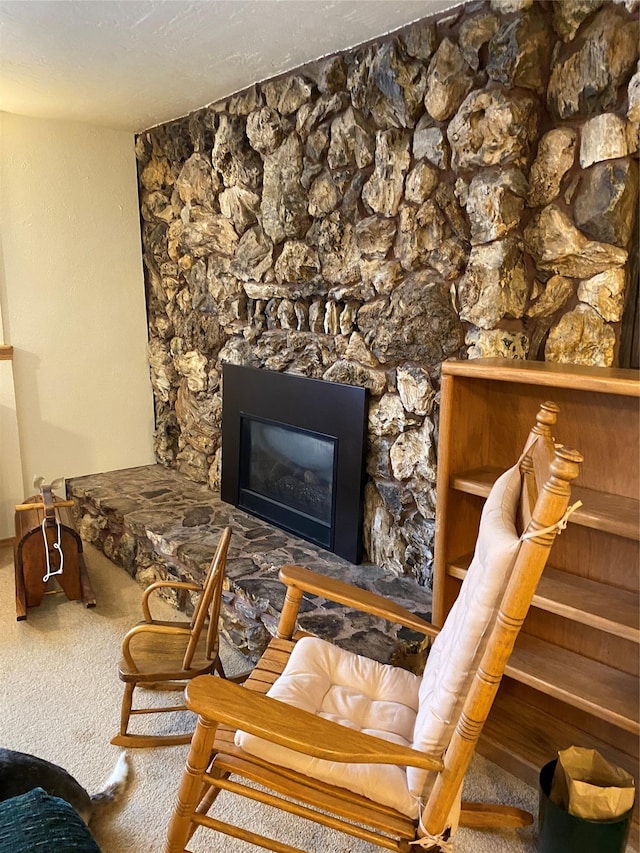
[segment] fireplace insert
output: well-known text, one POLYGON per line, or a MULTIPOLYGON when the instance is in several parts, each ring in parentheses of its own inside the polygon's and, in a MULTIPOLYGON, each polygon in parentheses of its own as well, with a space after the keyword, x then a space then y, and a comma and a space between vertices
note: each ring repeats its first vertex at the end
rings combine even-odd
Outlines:
POLYGON ((368 392, 363 388, 261 369, 225 364, 223 368, 222 469, 221 499, 239 508, 339 555, 354 563, 359 563, 362 556, 362 514, 368 392))

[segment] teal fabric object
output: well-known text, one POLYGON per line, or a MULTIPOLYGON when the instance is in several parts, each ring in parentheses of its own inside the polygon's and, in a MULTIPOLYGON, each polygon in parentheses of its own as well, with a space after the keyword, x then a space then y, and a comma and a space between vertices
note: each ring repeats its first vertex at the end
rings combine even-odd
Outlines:
POLYGON ((66 801, 48 794, 41 788, 36 788, 26 793, 0 802, 0 853, 100 853, 100 849, 93 839, 89 830, 79 815, 66 801))

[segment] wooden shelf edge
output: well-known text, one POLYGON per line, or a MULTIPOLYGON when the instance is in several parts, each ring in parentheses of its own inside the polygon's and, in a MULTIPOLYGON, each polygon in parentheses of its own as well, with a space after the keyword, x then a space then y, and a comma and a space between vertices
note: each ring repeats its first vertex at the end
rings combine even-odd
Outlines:
POLYGON ((502 359, 450 360, 442 364, 434 574, 434 612, 441 623, 457 597, 460 580, 452 566, 463 551, 472 549, 482 504, 496 479, 522 449, 516 436, 525 435, 542 400, 553 400, 559 404, 558 438, 581 451, 586 459, 579 482, 590 488, 572 487, 571 502, 583 501, 552 555, 550 572, 562 575, 546 586, 540 583, 531 615, 519 637, 479 743, 478 752, 538 788, 539 769, 557 756, 558 749, 574 745, 591 747, 638 778, 639 682, 635 667, 638 635, 636 577, 637 549, 640 538, 640 509, 637 474, 637 438, 639 426, 640 371, 502 359), (501 695, 518 701, 504 717, 501 695), (611 588, 610 595, 597 598, 605 588, 611 588), (579 577, 575 590, 569 578, 579 577))
POLYGON ((640 500, 620 495, 615 495, 580 486, 572 486, 572 501, 581 500, 583 504, 574 514, 574 523, 594 529, 599 530, 633 540, 640 541, 640 500))
MULTIPOLYGON (((583 505, 571 515, 568 522, 640 542, 640 501, 626 496, 614 495, 579 486, 572 486, 571 502, 581 500, 583 505)), ((462 492, 484 498, 488 497, 490 491, 496 479, 504 470, 492 465, 467 471, 453 473, 450 479, 451 487, 462 492)))
POLYGON ((450 486, 455 490, 480 497, 487 498, 493 485, 497 479, 503 472, 502 468, 491 466, 473 469, 468 471, 456 472, 451 475, 450 482, 450 486))
POLYGON ((0 360, 13 360, 13 346, 9 345, 0 344, 0 360))
POLYGON ((450 360, 442 363, 442 374, 474 378, 478 373, 483 381, 494 381, 517 382, 548 387, 575 389, 578 379, 580 391, 593 391, 640 398, 640 372, 632 369, 618 368, 608 368, 518 360, 511 361, 503 358, 486 358, 469 360, 450 360), (491 367, 491 377, 486 376, 486 369, 491 367))
MULTIPOLYGON (((531 785, 537 785, 539 772, 545 764, 555 758, 559 750, 574 746, 596 749, 610 761, 628 770, 635 778, 638 774, 634 757, 618 750, 581 729, 575 728, 568 723, 512 697, 505 701, 499 696, 494 704, 481 736, 479 752, 484 755, 489 750, 495 755, 498 750, 512 757, 505 768, 531 785), (509 737, 505 739, 505 732, 509 732, 509 737)), ((503 762, 497 761, 500 766, 504 766, 503 762)))
MULTIPOLYGON (((640 644, 640 628, 637 624, 638 616, 636 607, 637 599, 636 593, 618 589, 602 583, 566 573, 547 565, 545 569, 532 603, 533 607, 582 624, 587 624, 594 629, 640 644), (596 613, 586 607, 581 607, 576 603, 585 591, 593 599, 597 599, 603 610, 612 615, 596 613), (562 598, 557 595, 557 585, 561 577, 565 578, 564 586, 568 587, 573 583, 576 588, 576 594, 571 597, 562 598), (618 618, 621 611, 633 617, 623 621, 618 618), (554 594, 550 590, 553 584, 554 594)), ((446 568, 447 575, 463 582, 473 555, 467 554, 451 562, 446 568)))

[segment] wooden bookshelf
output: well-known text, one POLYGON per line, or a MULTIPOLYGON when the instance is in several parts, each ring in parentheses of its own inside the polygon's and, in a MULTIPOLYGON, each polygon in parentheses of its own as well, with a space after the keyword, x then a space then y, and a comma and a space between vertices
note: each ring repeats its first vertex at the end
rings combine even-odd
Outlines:
POLYGON ((443 364, 439 439, 434 582, 434 623, 441 626, 456 597, 470 561, 484 500, 497 476, 517 459, 541 402, 551 400, 560 407, 555 433, 556 441, 579 450, 585 459, 570 501, 581 500, 583 505, 571 515, 567 529, 557 538, 482 737, 479 752, 537 787, 539 769, 561 749, 572 745, 593 747, 638 779, 639 703, 640 447, 640 378, 637 371, 489 359, 470 361, 450 361, 443 364))

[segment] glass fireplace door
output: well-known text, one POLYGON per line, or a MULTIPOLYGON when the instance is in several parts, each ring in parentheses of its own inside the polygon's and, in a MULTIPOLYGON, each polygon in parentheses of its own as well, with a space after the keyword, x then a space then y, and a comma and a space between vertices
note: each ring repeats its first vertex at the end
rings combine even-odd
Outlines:
POLYGON ((244 509, 291 532, 296 533, 325 548, 332 548, 336 462, 337 458, 337 438, 275 422, 243 415, 241 419, 240 438, 239 506, 244 509))

